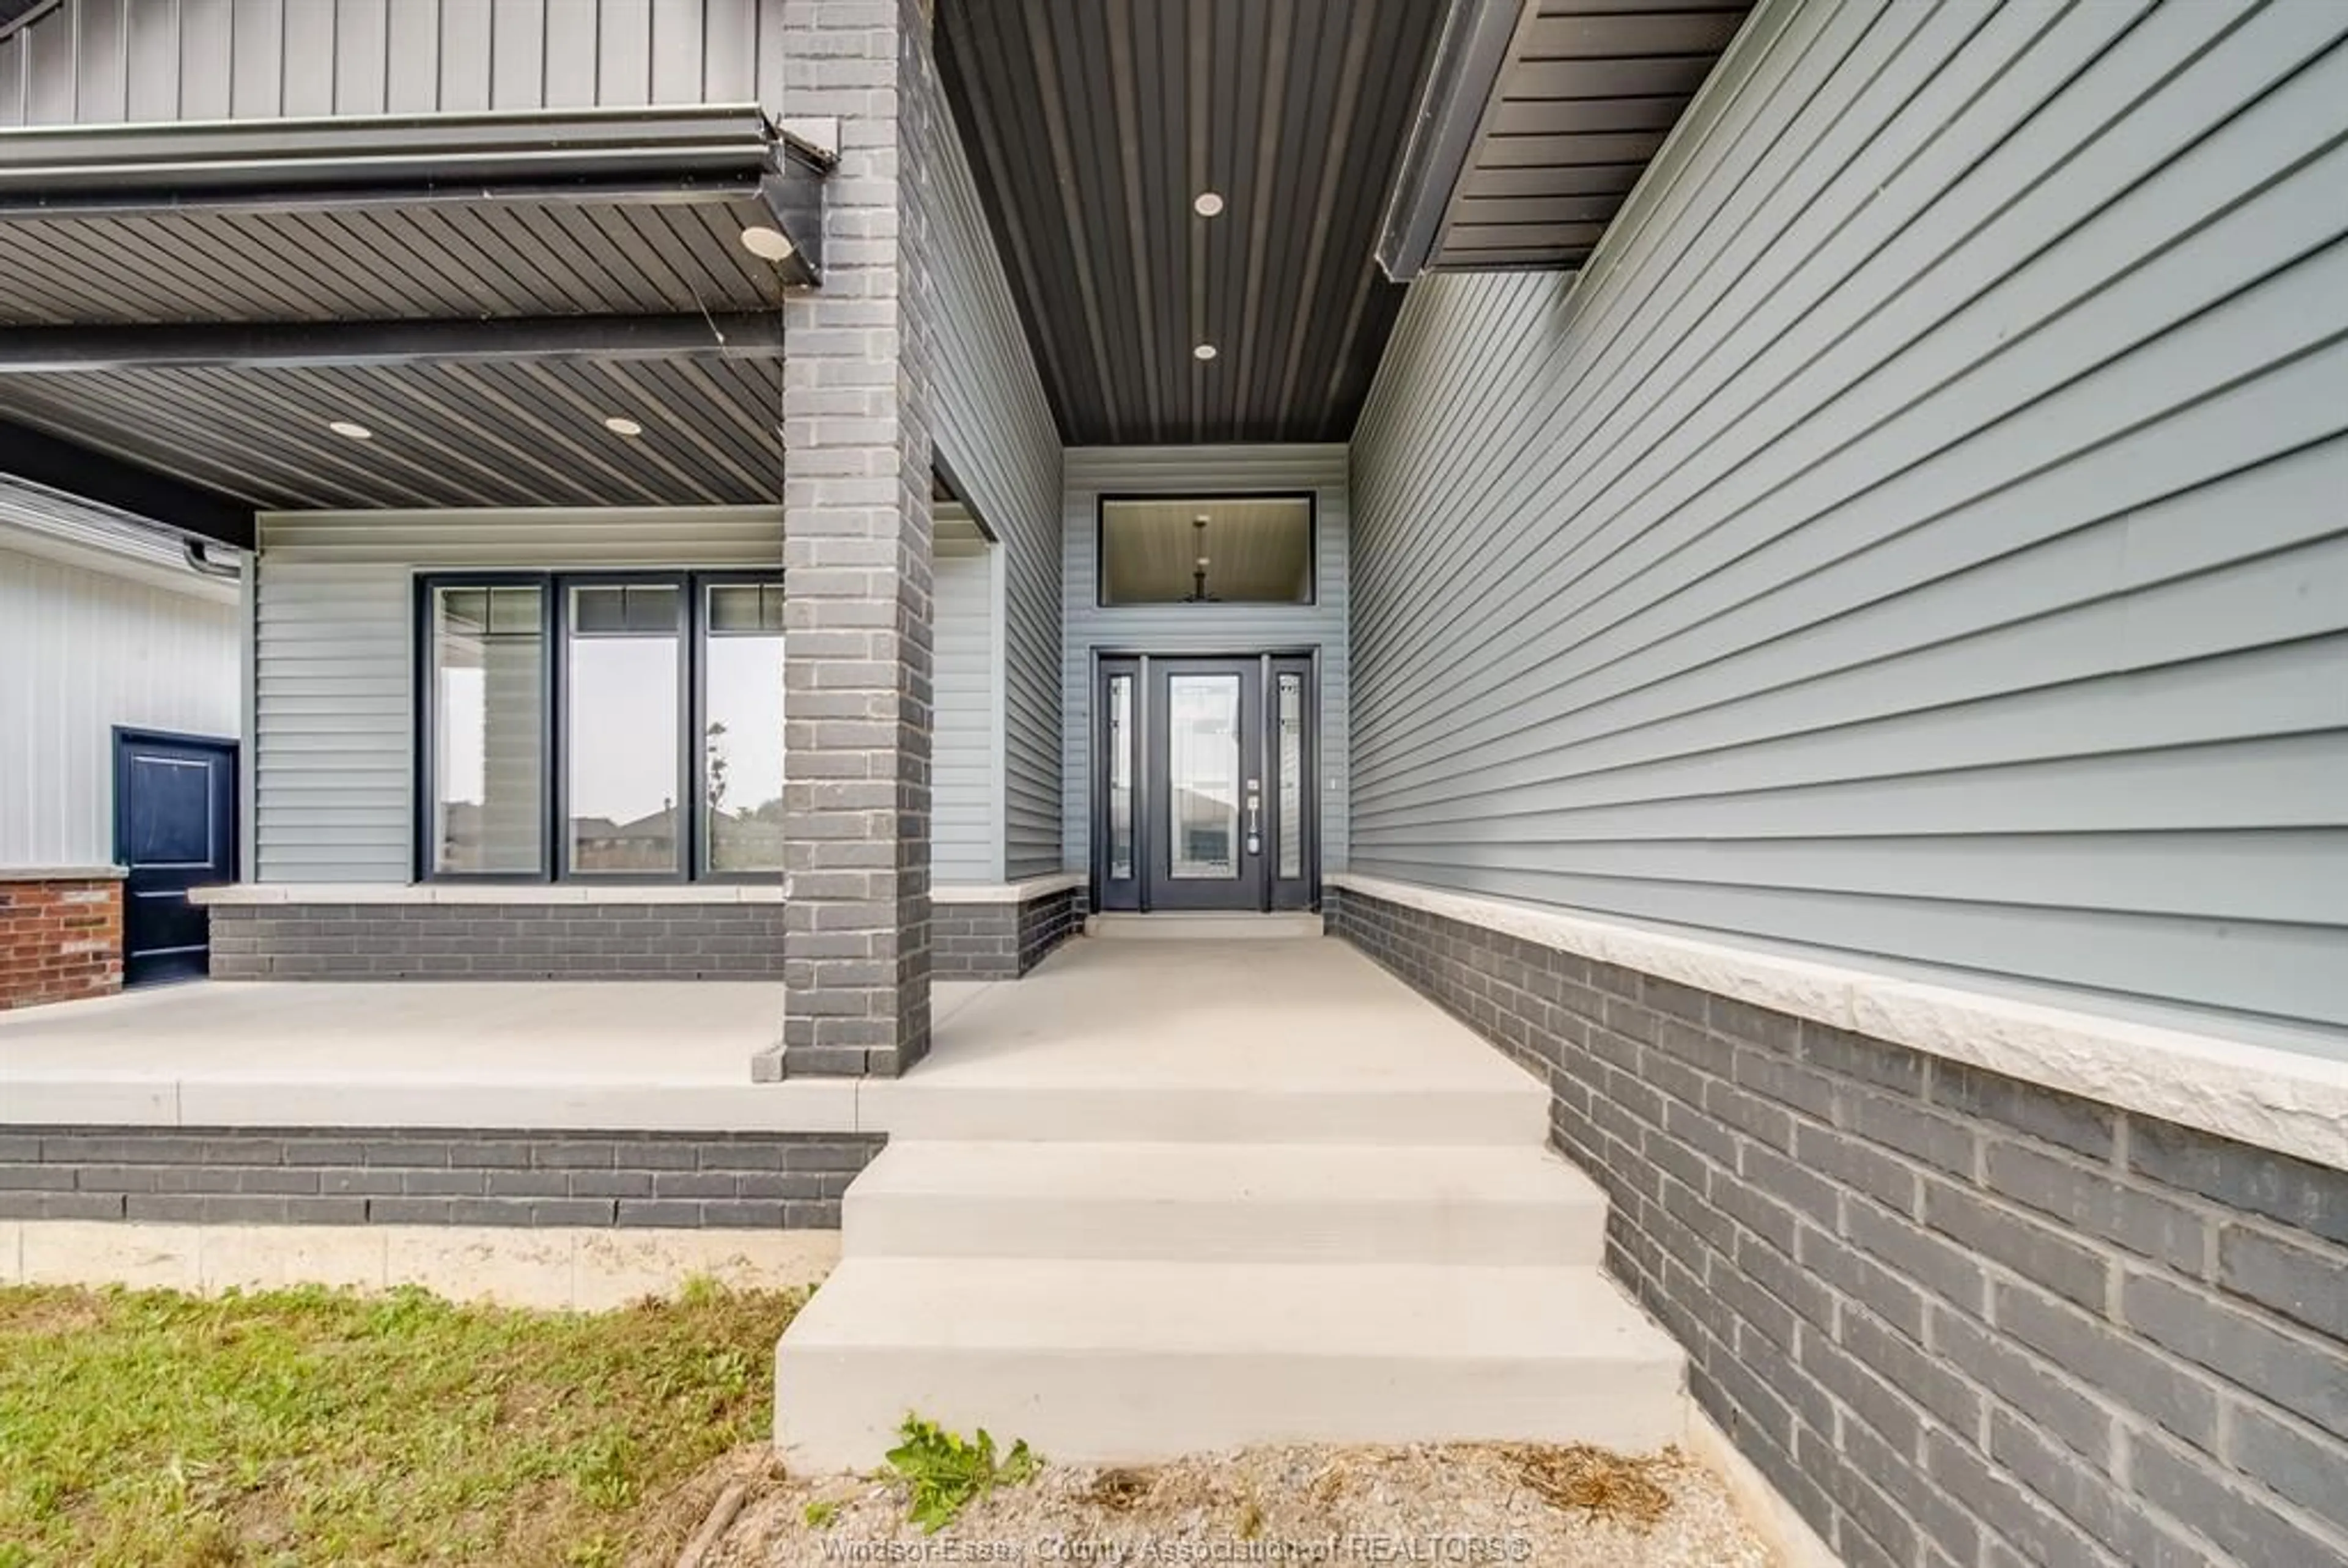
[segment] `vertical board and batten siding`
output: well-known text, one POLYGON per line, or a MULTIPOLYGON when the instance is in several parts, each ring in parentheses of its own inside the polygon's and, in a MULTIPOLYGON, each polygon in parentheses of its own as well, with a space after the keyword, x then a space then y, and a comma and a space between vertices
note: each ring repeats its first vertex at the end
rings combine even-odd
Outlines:
POLYGON ((935 397, 933 440, 969 507, 999 542, 1002 580, 1001 868, 991 879, 1022 880, 1060 869, 1061 538, 1062 446, 969 165, 940 91, 935 97, 936 130, 925 183, 932 228, 929 270, 939 296, 931 350, 935 397))
POLYGON ((1348 852, 1349 510, 1345 446, 1333 444, 1071 448, 1066 455, 1065 527, 1066 621, 1064 828, 1067 870, 1089 870, 1092 662, 1097 650, 1169 654, 1314 649, 1319 651, 1320 778, 1314 781, 1321 816, 1322 870, 1345 870, 1348 852), (1315 602, 1309 605, 1166 605, 1105 608, 1098 603, 1097 513, 1100 496, 1307 493, 1315 495, 1315 602))
POLYGON ((2188 1006, 2299 1025, 2348 1023, 2348 8, 2334 6, 1768 5, 1761 6, 1581 279, 1533 274, 1435 277, 1416 286, 1355 437, 1354 869, 1405 881, 2102 994, 2090 1006, 2188 1006))
POLYGON ((999 556, 960 507, 941 501, 934 512, 934 631, 932 864, 934 883, 990 884, 1001 882, 1001 807, 1004 774, 998 728, 1002 704, 1000 650, 994 600, 999 556))
POLYGON ((241 645, 235 597, 191 577, 186 592, 11 549, 0 534, 0 868, 92 867, 115 863, 112 727, 121 725, 234 740, 240 729, 241 645))
POLYGON ((779 507, 550 512, 300 513, 261 518, 255 609, 255 879, 264 882, 407 882, 412 879, 415 581, 420 572, 469 569, 781 568, 782 523, 779 507))
POLYGON ((67 0, 66 5, 0 45, 0 127, 756 102, 774 111, 783 90, 783 0, 67 0))

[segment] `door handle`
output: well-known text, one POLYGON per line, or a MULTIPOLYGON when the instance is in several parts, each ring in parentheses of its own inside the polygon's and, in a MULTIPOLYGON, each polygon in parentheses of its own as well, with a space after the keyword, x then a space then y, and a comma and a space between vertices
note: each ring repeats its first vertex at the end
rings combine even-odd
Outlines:
POLYGON ((1246 798, 1246 852, 1251 855, 1261 855, 1260 816, 1261 813, 1261 794, 1251 789, 1246 798))

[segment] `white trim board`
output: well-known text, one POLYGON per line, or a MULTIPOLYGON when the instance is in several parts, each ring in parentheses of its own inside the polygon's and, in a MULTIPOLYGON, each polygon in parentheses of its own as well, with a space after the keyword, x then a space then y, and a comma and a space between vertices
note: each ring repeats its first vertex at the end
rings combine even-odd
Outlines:
POLYGON ((1332 873, 1327 885, 1631 969, 2315 1163, 2348 1171, 2348 1061, 2076 1011, 1622 925, 1581 915, 1345 873, 1332 873))

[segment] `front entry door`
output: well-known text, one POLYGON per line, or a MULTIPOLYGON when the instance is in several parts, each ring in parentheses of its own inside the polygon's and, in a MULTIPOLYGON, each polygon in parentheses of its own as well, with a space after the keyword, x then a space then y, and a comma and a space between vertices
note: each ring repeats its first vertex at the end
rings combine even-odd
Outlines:
POLYGON ((205 976, 209 964, 209 923, 206 910, 189 903, 189 888, 237 880, 236 743, 118 728, 115 733, 116 857, 128 872, 123 891, 123 982, 129 986, 205 976))
POLYGON ((1151 661, 1147 702, 1149 712, 1146 834, 1150 907, 1163 909, 1258 910, 1264 907, 1262 837, 1263 755, 1260 682, 1254 661, 1151 661))
POLYGON ((1315 840, 1312 790, 1311 660, 1303 657, 1255 656, 1241 658, 1141 658, 1104 660, 1097 710, 1102 716, 1097 759, 1097 880, 1104 910, 1262 910, 1307 908, 1313 899, 1315 840))

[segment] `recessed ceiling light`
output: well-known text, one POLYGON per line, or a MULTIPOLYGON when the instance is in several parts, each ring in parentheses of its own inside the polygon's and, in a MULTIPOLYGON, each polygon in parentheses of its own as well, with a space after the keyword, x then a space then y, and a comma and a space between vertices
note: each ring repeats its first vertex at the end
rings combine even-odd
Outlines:
POLYGON ((627 417, 615 415, 604 419, 603 424, 606 429, 617 436, 632 438, 641 436, 644 428, 640 423, 627 417))
POLYGON ((1225 209, 1225 199, 1215 190, 1201 191, 1194 200, 1193 208, 1197 214, 1205 218, 1212 218, 1220 214, 1225 209))
POLYGON ((347 438, 363 441, 372 439, 373 432, 366 426, 347 420, 334 420, 326 427, 333 433, 347 438))
POLYGON ((1193 354, 1195 358, 1202 362, 1211 361, 1217 357, 1219 351, 1216 345, 1210 343, 1200 343, 1194 347, 1193 354))
POLYGON ((753 226, 743 229, 740 237, 742 244, 755 255, 770 261, 779 262, 789 259, 796 252, 796 246, 788 237, 777 229, 766 226, 753 226))

